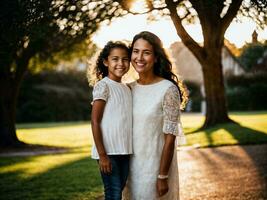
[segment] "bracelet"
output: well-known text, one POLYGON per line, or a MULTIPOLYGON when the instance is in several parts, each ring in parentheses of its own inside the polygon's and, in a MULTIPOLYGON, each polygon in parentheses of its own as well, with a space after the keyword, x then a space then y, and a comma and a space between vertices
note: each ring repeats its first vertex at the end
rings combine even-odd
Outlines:
POLYGON ((159 174, 157 178, 160 179, 168 179, 168 175, 163 175, 159 174))

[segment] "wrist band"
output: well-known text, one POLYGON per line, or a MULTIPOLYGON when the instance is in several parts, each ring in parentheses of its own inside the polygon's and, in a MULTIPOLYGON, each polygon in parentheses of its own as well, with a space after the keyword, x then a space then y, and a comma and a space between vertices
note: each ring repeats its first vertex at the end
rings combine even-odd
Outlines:
POLYGON ((157 178, 160 179, 167 179, 168 177, 168 175, 163 175, 159 174, 157 178))

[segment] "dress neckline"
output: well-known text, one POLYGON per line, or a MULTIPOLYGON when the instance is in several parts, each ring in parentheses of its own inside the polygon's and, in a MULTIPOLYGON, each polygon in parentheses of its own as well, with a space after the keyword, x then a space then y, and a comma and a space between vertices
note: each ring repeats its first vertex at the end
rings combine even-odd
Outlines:
POLYGON ((154 86, 159 84, 167 80, 165 79, 163 79, 159 81, 154 83, 148 84, 141 84, 137 82, 137 81, 136 79, 135 83, 137 86, 145 87, 154 86))
POLYGON ((118 82, 111 79, 107 76, 105 77, 106 79, 107 80, 112 83, 122 85, 120 84, 124 84, 122 82, 118 82))

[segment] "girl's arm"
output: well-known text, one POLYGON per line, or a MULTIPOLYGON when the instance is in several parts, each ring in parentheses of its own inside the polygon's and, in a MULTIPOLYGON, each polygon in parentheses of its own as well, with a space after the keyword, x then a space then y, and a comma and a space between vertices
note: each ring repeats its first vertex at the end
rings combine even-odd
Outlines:
POLYGON ((163 177, 163 179, 158 178, 157 181, 157 187, 158 195, 161 196, 162 196, 168 192, 168 180, 167 176, 169 171, 169 170, 172 160, 174 152, 175 145, 175 141, 176 135, 166 134, 164 136, 165 141, 162 152, 161 157, 160 164, 159 175, 162 176, 160 175, 166 176, 166 178, 163 177))
POLYGON ((101 126, 101 122, 103 115, 104 110, 106 103, 104 100, 95 100, 92 107, 91 122, 92 129, 94 141, 95 141, 96 148, 98 152, 99 156, 99 164, 100 170, 104 173, 111 173, 112 169, 111 161, 106 153, 105 148, 103 142, 101 126))

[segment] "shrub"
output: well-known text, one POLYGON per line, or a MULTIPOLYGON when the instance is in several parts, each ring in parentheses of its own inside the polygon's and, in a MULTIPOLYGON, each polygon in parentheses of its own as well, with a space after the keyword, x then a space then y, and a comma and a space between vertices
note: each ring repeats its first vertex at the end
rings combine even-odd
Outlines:
POLYGON ((21 88, 21 90, 18 101, 17 112, 17 122, 40 122, 63 121, 67 121, 88 120, 90 116, 91 107, 90 103, 92 98, 91 95, 92 88, 89 87, 86 78, 85 72, 70 71, 66 72, 47 71, 37 74, 27 74, 21 88))
POLYGON ((228 77, 227 82, 226 93, 228 101, 228 109, 231 110, 237 111, 242 110, 266 110, 267 108, 267 74, 263 73, 254 74, 250 73, 251 74, 244 74, 246 75, 228 77))
POLYGON ((201 103, 203 98, 200 90, 200 86, 196 83, 189 81, 185 81, 184 83, 186 86, 189 92, 189 101, 186 108, 186 111, 199 112, 201 109, 201 103))

